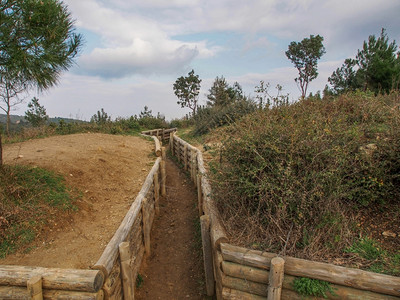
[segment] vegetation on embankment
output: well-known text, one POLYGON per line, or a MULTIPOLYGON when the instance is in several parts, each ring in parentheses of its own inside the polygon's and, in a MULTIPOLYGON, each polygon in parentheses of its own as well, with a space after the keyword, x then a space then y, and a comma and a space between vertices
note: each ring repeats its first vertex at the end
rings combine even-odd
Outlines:
POLYGON ((0 170, 0 258, 4 258, 7 255, 14 252, 19 249, 24 249, 34 240, 37 235, 50 219, 55 218, 58 213, 76 209, 74 202, 77 195, 76 191, 72 191, 66 187, 63 177, 50 171, 36 167, 22 166, 16 165, 12 166, 4 165, 0 170))
POLYGON ((210 169, 215 197, 233 242, 245 246, 298 257, 349 265, 400 276, 400 150, 400 97, 397 91, 385 96, 358 92, 331 98, 317 99, 309 98, 290 105, 283 105, 255 112, 218 132, 218 138, 222 144, 210 169))

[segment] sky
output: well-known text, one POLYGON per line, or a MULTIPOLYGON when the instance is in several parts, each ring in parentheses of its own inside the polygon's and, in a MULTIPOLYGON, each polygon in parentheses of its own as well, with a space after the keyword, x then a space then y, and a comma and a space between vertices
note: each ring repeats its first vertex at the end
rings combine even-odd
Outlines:
POLYGON ((300 97, 300 92, 294 80, 298 73, 284 53, 292 41, 298 42, 311 35, 322 35, 326 52, 318 63, 319 77, 310 83, 309 92, 323 91, 329 77, 348 57, 354 57, 370 34, 379 35, 382 28, 386 28, 390 40, 400 41, 400 0, 205 0, 64 0, 75 22, 76 31, 84 36, 85 43, 72 68, 60 77, 58 85, 44 92, 31 91, 24 104, 19 105, 13 114, 24 114, 30 99, 35 95, 51 117, 70 117, 88 121, 101 107, 113 118, 138 115, 146 105, 155 115, 159 112, 169 120, 182 117, 190 111, 179 106, 172 85, 179 76, 186 76, 192 69, 202 78, 199 104, 205 104, 208 91, 217 76, 224 76, 230 85, 237 81, 248 96, 254 96, 254 89, 262 80, 271 84, 271 94, 276 93, 275 86, 280 84, 293 102, 300 97))

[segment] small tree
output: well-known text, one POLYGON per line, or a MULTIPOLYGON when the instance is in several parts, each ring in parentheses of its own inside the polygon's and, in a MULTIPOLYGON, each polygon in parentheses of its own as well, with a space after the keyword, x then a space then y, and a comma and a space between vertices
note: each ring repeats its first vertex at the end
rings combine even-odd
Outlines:
POLYGON ((302 98, 305 98, 306 96, 309 83, 318 76, 317 67, 317 62, 322 56, 325 52, 325 49, 323 45, 323 38, 319 35, 315 36, 310 34, 310 38, 305 38, 300 42, 291 42, 288 49, 285 53, 288 58, 295 66, 299 73, 299 77, 295 78, 295 82, 296 82, 302 94, 302 98))
POLYGON ((186 77, 180 76, 175 82, 173 86, 174 92, 178 99, 177 103, 181 105, 182 108, 187 107, 192 110, 193 117, 196 113, 198 104, 198 95, 199 95, 201 79, 199 79, 199 75, 195 75, 193 70, 191 70, 186 77))
POLYGON ((246 100, 241 86, 237 81, 231 87, 223 76, 219 77, 217 76, 212 86, 209 90, 207 105, 214 107, 225 107, 237 101, 242 100, 246 100))
POLYGON ((106 123, 111 121, 111 117, 105 112, 103 108, 102 107, 100 111, 96 111, 98 112, 92 116, 90 121, 96 123, 100 125, 102 125, 106 123))
POLYGON ((25 119, 29 122, 30 122, 33 127, 38 127, 44 125, 48 119, 48 115, 46 114, 46 110, 43 106, 39 104, 39 98, 38 100, 35 96, 28 105, 28 109, 25 113, 25 119))

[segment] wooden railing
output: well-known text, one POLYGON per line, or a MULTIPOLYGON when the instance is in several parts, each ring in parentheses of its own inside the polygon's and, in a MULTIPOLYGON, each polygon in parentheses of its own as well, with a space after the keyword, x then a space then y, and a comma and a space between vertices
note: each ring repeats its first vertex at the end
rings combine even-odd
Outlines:
POLYGON ((343 267, 285 256, 278 259, 278 254, 252 250, 230 245, 224 228, 220 219, 218 211, 212 198, 212 191, 206 175, 206 171, 201 151, 200 151, 171 132, 170 141, 170 151, 190 174, 193 181, 198 190, 199 216, 200 214, 207 293, 210 297, 215 292, 217 299, 304 299, 304 296, 298 295, 293 286, 293 282, 296 278, 304 277, 326 281, 330 283, 334 293, 326 293, 328 299, 400 299, 400 278, 356 269, 343 267))

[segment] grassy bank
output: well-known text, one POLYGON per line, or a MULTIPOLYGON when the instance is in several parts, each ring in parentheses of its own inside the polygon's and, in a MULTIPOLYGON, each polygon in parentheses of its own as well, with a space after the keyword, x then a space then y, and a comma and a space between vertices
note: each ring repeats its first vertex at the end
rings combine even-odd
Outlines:
POLYGON ((215 161, 211 163, 211 175, 216 199, 233 241, 244 246, 305 258, 344 264, 400 276, 400 238, 400 150, 400 98, 398 93, 378 97, 368 93, 353 93, 336 98, 316 99, 307 99, 291 105, 285 105, 252 113, 233 124, 218 132, 218 138, 222 145, 215 161))
POLYGON ((77 193, 68 189, 64 182, 63 177, 52 172, 37 167, 19 166, 3 166, 0 172, 0 257, 3 258, 7 255, 14 252, 19 249, 27 251, 29 250, 28 246, 47 223, 51 220, 55 220, 57 215, 76 209, 74 202, 77 193))

